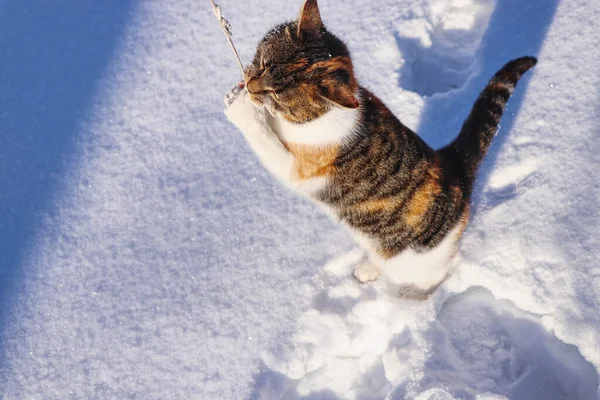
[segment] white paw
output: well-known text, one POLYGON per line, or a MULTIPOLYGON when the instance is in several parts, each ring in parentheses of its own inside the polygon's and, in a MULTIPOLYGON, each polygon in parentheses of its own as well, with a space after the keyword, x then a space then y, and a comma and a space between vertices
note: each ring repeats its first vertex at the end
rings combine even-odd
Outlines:
POLYGON ((226 94, 224 98, 224 102, 226 107, 227 107, 228 109, 244 90, 244 85, 243 81, 240 81, 226 94))
POLYGON ((224 100, 226 107, 224 112, 228 119, 239 128, 243 130, 244 127, 251 126, 256 123, 260 125, 264 124, 264 115, 263 110, 252 101, 247 91, 244 87, 242 81, 233 87, 229 93, 225 96, 224 100))
POLYGON ((363 263, 354 268, 354 276, 359 282, 364 283, 376 280, 380 276, 382 272, 380 268, 370 263, 363 263))

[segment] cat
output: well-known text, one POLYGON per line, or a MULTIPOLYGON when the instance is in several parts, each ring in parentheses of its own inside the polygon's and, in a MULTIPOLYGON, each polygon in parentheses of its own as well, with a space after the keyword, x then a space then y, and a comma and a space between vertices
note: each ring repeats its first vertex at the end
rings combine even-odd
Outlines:
POLYGON ((434 151, 418 136, 402 124, 376 96, 358 84, 348 49, 343 42, 327 30, 322 21, 316 0, 306 0, 297 21, 283 23, 268 33, 259 44, 253 61, 245 70, 244 79, 225 96, 225 115, 243 134, 265 167, 282 182, 319 203, 351 230, 367 252, 367 260, 354 269, 354 278, 363 283, 377 279, 384 269, 389 280, 396 283, 407 297, 425 297, 439 286, 449 274, 458 243, 469 219, 470 200, 478 168, 495 134, 506 104, 521 76, 538 62, 534 57, 522 57, 509 62, 497 72, 478 97, 457 138, 444 148, 434 151))

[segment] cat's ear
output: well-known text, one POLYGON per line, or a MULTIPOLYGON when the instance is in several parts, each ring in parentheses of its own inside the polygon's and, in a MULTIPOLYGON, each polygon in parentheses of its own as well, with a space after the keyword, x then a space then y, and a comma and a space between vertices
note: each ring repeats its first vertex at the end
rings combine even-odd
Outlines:
POLYGON ((302 32, 319 32, 323 29, 324 25, 321 18, 317 4, 317 0, 306 0, 301 10, 300 15, 298 21, 298 35, 302 32))
POLYGON ((330 87, 323 91, 323 96, 330 101, 339 105, 343 107, 351 109, 355 109, 360 106, 359 102, 352 91, 349 86, 345 85, 341 85, 334 87, 330 87))

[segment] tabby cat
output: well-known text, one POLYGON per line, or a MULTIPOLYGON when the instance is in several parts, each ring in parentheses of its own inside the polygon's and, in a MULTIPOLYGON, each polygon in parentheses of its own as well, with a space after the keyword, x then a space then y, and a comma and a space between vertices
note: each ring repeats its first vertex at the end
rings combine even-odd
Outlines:
POLYGON ((457 138, 444 148, 435 151, 413 132, 402 124, 377 97, 357 83, 348 49, 343 42, 327 30, 322 21, 316 0, 306 0, 298 20, 282 24, 269 32, 259 44, 253 61, 245 70, 244 81, 237 84, 225 98, 225 114, 241 131, 266 168, 284 183, 321 204, 352 231, 367 251, 369 260, 355 267, 354 276, 361 282, 376 280, 384 269, 391 281, 401 286, 405 295, 418 297, 434 290, 447 276, 460 237, 469 219, 469 204, 477 169, 495 134, 504 108, 520 77, 537 62, 532 56, 509 61, 491 80, 476 101, 457 138))

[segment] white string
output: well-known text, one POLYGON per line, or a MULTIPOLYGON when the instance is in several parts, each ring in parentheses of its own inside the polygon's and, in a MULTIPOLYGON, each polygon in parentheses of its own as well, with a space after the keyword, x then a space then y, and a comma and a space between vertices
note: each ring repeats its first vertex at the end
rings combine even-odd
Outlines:
POLYGON ((229 22, 225 18, 222 13, 221 7, 214 2, 214 0, 210 0, 212 5, 213 11, 218 20, 220 25, 223 32, 226 36, 229 44, 233 52, 242 73, 242 76, 244 76, 244 69, 242 63, 238 54, 231 38, 232 34, 231 26, 229 22))

